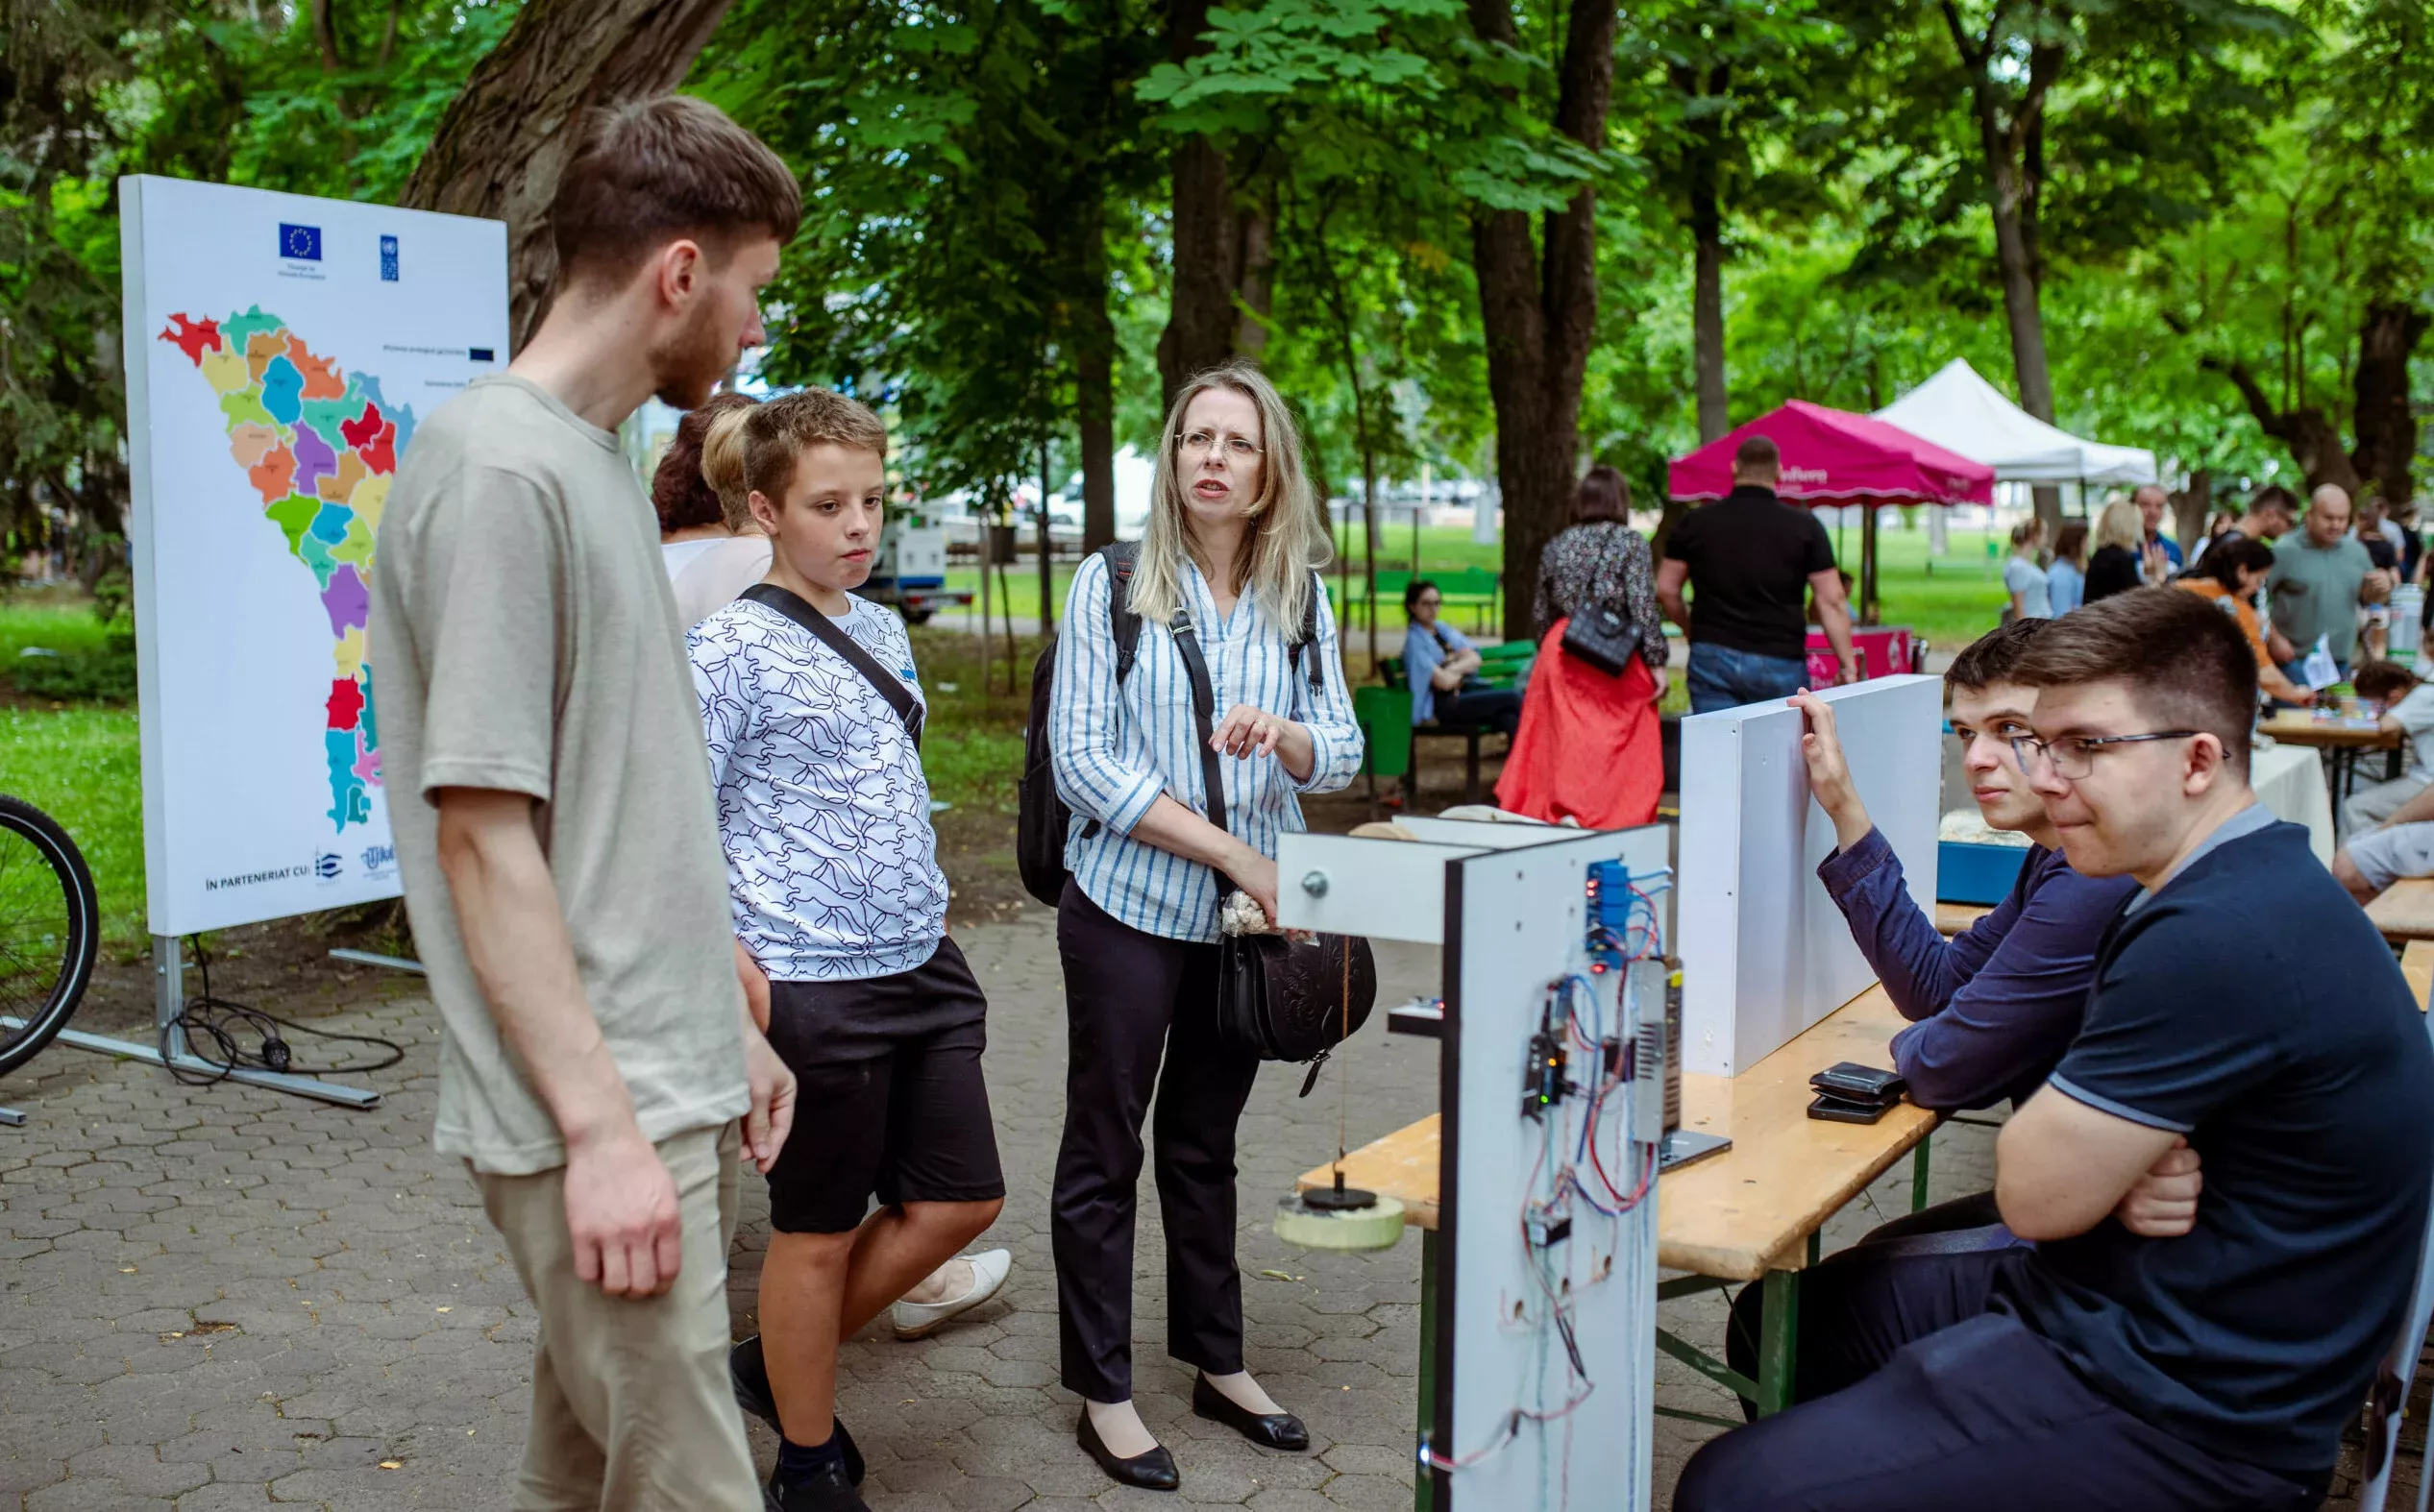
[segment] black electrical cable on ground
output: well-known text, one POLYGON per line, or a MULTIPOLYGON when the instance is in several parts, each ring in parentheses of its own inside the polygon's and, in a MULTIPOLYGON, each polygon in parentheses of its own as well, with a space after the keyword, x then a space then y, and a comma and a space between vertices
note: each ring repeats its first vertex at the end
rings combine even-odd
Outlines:
POLYGON ((402 1062, 406 1047, 381 1036, 337 1033, 304 1024, 211 993, 209 957, 198 936, 188 937, 200 977, 201 993, 187 999, 181 1012, 159 1032, 163 1062, 177 1081, 187 1085, 213 1085, 241 1069, 303 1076, 356 1075, 384 1069, 402 1062), (281 1030, 322 1040, 374 1046, 386 1053, 383 1059, 360 1064, 318 1066, 296 1063, 292 1047, 281 1030), (210 1068, 208 1074, 181 1067, 169 1053, 173 1029, 182 1031, 187 1056, 210 1068), (249 1050, 239 1044, 240 1036, 253 1035, 258 1048, 249 1050))

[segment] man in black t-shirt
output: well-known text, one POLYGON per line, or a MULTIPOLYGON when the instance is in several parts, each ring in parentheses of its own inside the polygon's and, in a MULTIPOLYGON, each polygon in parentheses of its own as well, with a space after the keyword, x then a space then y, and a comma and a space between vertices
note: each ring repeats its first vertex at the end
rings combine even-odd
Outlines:
POLYGON ((2129 591, 2053 622, 2014 672, 2040 692, 2019 754, 2077 869, 2142 884, 2102 934, 2083 1026, 2044 1087, 2016 1111, 1997 1141, 1997 1201, 2017 1246, 1967 1254, 1923 1254, 1871 1265, 1872 1288, 1837 1288, 1835 1343, 1798 1361, 1803 1404, 1708 1445, 1687 1466, 1673 1501, 1679 1512, 1969 1508, 2306 1509, 2322 1500, 2347 1424, 2401 1328, 2423 1243, 2434 1163, 2434 1047, 2388 947, 2309 851, 2306 833, 2257 807, 2246 777, 2256 692, 2254 659, 2234 624, 2195 596, 2154 587, 2129 591))
POLYGON ((1782 463, 1773 440, 1752 435, 1735 450, 1733 489, 1725 498, 1693 510, 1673 525, 1656 585, 1663 613, 1684 628, 1691 642, 1686 682, 1694 714, 1787 697, 1807 685, 1805 594, 1814 592, 1818 619, 1840 663, 1837 684, 1857 680, 1847 600, 1830 539, 1809 510, 1784 504, 1774 492, 1782 463), (1687 607, 1683 593, 1685 580, 1693 592, 1687 607))

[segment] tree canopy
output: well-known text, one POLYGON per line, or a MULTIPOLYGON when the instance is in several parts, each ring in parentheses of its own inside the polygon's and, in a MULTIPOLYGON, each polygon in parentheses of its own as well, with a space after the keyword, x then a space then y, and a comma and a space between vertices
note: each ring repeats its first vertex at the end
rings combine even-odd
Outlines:
MULTIPOLYGON (((1004 500, 1019 479, 1080 476, 1089 533, 1113 531, 1113 451, 1155 443, 1166 395, 1191 367, 1235 355, 1265 363, 1304 419, 1315 476, 1357 506, 1427 470, 1503 485, 1510 584, 1526 586, 1583 466, 1611 461, 1654 502, 1664 458, 1793 396, 1861 410, 1883 404, 1957 354, 2066 428, 2151 447, 2195 496, 2327 480, 2406 501, 2422 478, 2420 415, 2434 397, 2434 21, 2427 0, 701 0, 686 5, 511 0, 0 0, 0 529, 107 548, 124 510, 114 179, 149 171, 369 200, 475 206, 531 234, 554 162, 478 144, 522 110, 544 140, 582 103, 679 79, 765 135, 801 175, 809 212, 774 290, 771 378, 844 385, 887 406, 914 484, 1004 500), (521 68, 518 51, 563 60, 574 27, 588 27, 589 71, 521 68)), ((548 269, 518 266, 537 307, 548 269)))

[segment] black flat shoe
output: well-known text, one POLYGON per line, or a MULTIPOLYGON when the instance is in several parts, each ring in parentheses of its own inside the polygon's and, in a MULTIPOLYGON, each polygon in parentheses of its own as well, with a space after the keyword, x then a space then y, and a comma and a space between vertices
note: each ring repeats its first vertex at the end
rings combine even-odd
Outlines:
POLYGON ((806 1481, 781 1483, 774 1475, 764 1490, 765 1505, 772 1512, 872 1512, 848 1480, 843 1465, 831 1464, 806 1481))
MULTIPOLYGON (((730 1347, 729 1371, 731 1389, 740 1408, 762 1422, 782 1438, 783 1432, 770 1384, 760 1336, 755 1334, 730 1347)), ((840 1443, 848 1485, 857 1487, 864 1481, 865 1468, 863 1457, 846 1426, 840 1418, 831 1420, 840 1443)))
POLYGON ((1077 1442, 1112 1478, 1120 1483, 1146 1490, 1168 1492, 1178 1490, 1181 1477, 1170 1453, 1164 1446, 1156 1446, 1142 1454, 1127 1458, 1118 1457, 1103 1444, 1085 1407, 1076 1429, 1077 1442))
POLYGON ((1229 1400, 1203 1376, 1196 1377, 1192 1394, 1192 1408, 1196 1415, 1231 1427, 1252 1442, 1270 1449, 1289 1451, 1307 1451, 1310 1443, 1307 1428, 1296 1416, 1286 1413, 1265 1415, 1253 1413, 1229 1400))

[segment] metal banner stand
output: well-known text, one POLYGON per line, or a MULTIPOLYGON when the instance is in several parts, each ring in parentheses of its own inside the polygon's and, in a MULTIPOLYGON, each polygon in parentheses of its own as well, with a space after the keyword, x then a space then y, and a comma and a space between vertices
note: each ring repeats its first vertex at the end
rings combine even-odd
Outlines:
POLYGON ((0 1126, 12 1127, 22 1127, 26 1121, 26 1115, 21 1111, 6 1107, 0 1107, 0 1126))
POLYGON ((178 937, 152 936, 156 989, 156 1024, 160 1032, 159 1045, 145 1045, 68 1029, 61 1032, 54 1042, 198 1075, 209 1076, 360 1110, 378 1107, 381 1094, 303 1076, 242 1067, 227 1069, 190 1054, 179 1022, 184 1008, 183 950, 178 937))

